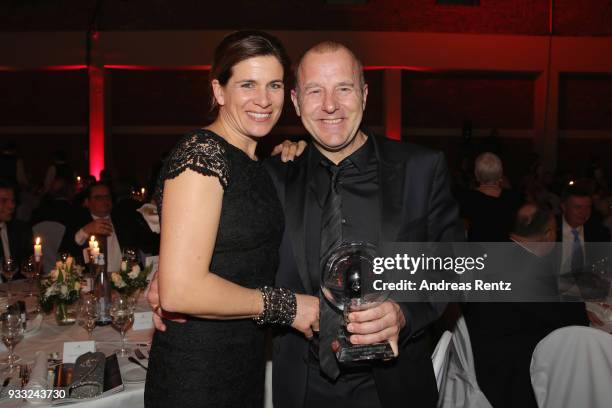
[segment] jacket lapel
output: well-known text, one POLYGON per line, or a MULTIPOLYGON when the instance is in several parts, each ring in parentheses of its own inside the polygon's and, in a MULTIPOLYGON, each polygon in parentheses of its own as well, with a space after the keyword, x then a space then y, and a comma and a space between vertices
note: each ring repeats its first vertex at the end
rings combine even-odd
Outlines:
POLYGON ((312 194, 308 186, 308 174, 307 157, 302 160, 293 166, 288 175, 285 191, 286 220, 289 231, 297 267, 303 286, 307 293, 314 293, 310 279, 308 269, 306 258, 306 242, 305 238, 306 234, 305 228, 306 220, 306 204, 308 194, 312 194))
POLYGON ((379 207, 381 212, 380 217, 379 243, 386 242, 395 241, 401 226, 402 216, 403 201, 405 197, 404 191, 405 181, 405 165, 403 162, 393 163, 387 160, 376 137, 370 135, 373 139, 374 150, 379 164, 378 168, 379 184, 379 207))

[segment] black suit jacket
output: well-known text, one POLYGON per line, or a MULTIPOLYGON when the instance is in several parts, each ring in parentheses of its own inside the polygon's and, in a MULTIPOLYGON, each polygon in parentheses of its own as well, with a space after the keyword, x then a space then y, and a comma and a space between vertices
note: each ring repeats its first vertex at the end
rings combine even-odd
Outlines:
MULTIPOLYGON (((373 140, 375 153, 379 163, 379 195, 381 214, 380 241, 413 242, 461 240, 462 236, 456 204, 450 192, 447 168, 442 154, 414 145, 371 136, 373 140)), ((427 303, 405 303, 400 305, 408 322, 400 334, 400 354, 394 361, 373 365, 373 374, 383 408, 404 407, 408 404, 419 407, 435 407, 437 399, 437 389, 430 356, 431 352, 425 328, 439 316, 444 306, 427 303)), ((298 293, 315 294, 316 290, 312 287, 307 259, 307 244, 304 226, 310 222, 309 207, 316 204, 314 190, 308 181, 308 158, 315 146, 309 145, 304 153, 293 162, 284 165, 278 160, 272 160, 267 163, 285 212, 285 229, 280 250, 280 264, 275 285, 289 288, 298 293)), ((275 408, 299 408, 303 404, 307 383, 307 366, 304 360, 308 358, 309 344, 300 333, 286 329, 274 338, 273 396, 275 408)), ((310 265, 319 265, 317 259, 310 265)))
MULTIPOLYGON (((471 342, 478 384, 493 407, 506 407, 537 408, 530 380, 530 365, 532 353, 539 341, 557 328, 573 325, 589 325, 584 302, 544 302, 536 303, 508 302, 506 303, 469 303, 462 306, 471 342)), ((524 275, 515 277, 518 282, 533 279, 533 284, 545 284, 538 291, 541 295, 553 285, 552 292, 558 294, 556 286, 556 273, 553 269, 554 257, 539 258, 516 244, 512 252, 507 252, 507 256, 512 259, 512 266, 516 273, 524 275)))
MULTIPOLYGON (((75 235, 77 231, 89 223, 93 221, 93 218, 87 209, 81 209, 79 208, 66 228, 60 247, 60 252, 68 252, 76 259, 83 261, 83 249, 88 247, 88 240, 85 241, 83 245, 78 245, 75 241, 75 235)), ((127 227, 122 226, 114 217, 114 214, 111 214, 111 218, 120 247, 130 246, 128 236, 131 236, 131 232, 127 231, 127 227)))
MULTIPOLYGON (((14 219, 6 223, 7 227, 7 233, 11 258, 16 261, 20 268, 21 263, 29 256, 33 255, 33 235, 31 227, 26 222, 14 219)), ((24 277, 19 273, 12 279, 19 279, 24 277)))

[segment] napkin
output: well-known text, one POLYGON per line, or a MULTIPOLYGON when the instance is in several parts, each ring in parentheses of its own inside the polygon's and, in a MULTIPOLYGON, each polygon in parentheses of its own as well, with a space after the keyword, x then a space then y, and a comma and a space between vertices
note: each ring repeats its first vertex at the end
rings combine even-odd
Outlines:
POLYGON ((147 223, 152 232, 160 234, 160 227, 159 216, 157 212, 157 207, 150 203, 146 203, 136 210, 137 212, 141 213, 141 214, 147 223))
MULTIPOLYGON (((34 365, 33 366, 30 375, 29 383, 23 388, 26 390, 49 390, 49 385, 47 380, 48 374, 48 369, 47 354, 41 351, 37 351, 35 355, 34 365)), ((27 401, 30 404, 38 404, 45 403, 48 401, 43 398, 28 398, 27 401)))

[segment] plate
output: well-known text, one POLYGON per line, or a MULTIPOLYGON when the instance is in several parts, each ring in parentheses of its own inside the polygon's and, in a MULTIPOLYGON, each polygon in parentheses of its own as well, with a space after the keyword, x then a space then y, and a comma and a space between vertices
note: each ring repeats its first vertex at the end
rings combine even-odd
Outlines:
POLYGON ((124 384, 136 383, 140 383, 145 382, 147 373, 144 369, 133 363, 126 361, 126 363, 121 366, 121 373, 124 384))

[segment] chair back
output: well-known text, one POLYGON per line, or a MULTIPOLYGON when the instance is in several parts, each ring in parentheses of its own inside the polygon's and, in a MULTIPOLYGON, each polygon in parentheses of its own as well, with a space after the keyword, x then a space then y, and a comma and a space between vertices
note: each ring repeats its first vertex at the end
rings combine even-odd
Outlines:
POLYGON ((573 408, 577 407, 606 408, 612 406, 612 335, 597 329, 581 326, 569 326, 554 331, 539 342, 534 351, 532 358, 530 371, 532 384, 538 407, 543 408, 573 408))

